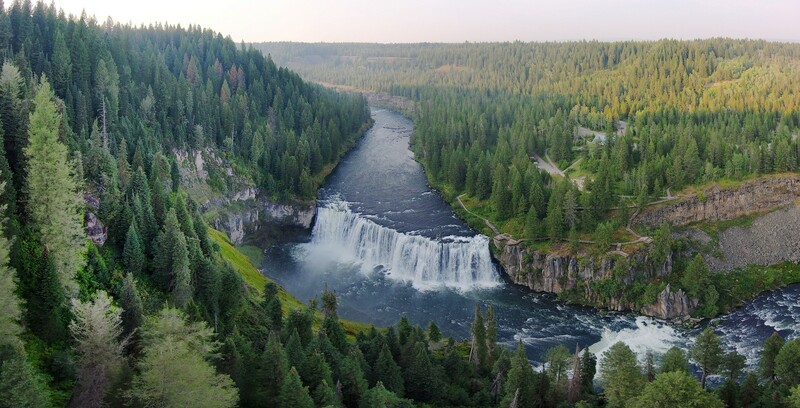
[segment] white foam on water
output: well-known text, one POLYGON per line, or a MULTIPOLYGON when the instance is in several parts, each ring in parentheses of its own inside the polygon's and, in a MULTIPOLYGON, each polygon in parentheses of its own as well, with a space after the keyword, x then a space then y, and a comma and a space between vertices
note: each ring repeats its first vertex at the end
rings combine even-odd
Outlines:
POLYGON ((674 346, 682 346, 686 340, 671 326, 656 319, 640 316, 635 319, 635 328, 626 328, 616 331, 603 327, 600 340, 589 347, 589 351, 598 356, 598 360, 602 359, 605 352, 617 342, 621 342, 629 346, 637 355, 640 361, 644 361, 645 354, 650 351, 656 355, 663 354, 674 346))
POLYGON ((311 242, 303 246, 305 254, 302 261, 319 270, 330 268, 333 263, 357 264, 365 276, 382 270, 388 278, 399 281, 410 282, 413 287, 419 290, 432 290, 445 287, 463 291, 498 286, 500 282, 489 252, 489 238, 480 234, 472 237, 449 236, 434 240, 423 236, 403 233, 380 225, 360 214, 350 210, 348 202, 335 198, 318 208, 316 224, 313 229, 311 242))

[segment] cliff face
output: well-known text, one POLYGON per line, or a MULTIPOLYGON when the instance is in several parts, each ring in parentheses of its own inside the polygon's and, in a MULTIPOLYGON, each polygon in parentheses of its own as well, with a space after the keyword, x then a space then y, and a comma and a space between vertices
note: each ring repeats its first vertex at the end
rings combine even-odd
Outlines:
POLYGON ((506 273, 512 281, 536 291, 559 294, 569 290, 579 295, 581 302, 617 311, 635 311, 642 314, 670 320, 686 320, 697 305, 696 301, 689 299, 683 291, 672 292, 669 285, 659 294, 655 303, 639 307, 631 301, 624 300, 621 296, 608 296, 595 289, 593 283, 617 279, 622 286, 631 285, 639 275, 649 279, 669 275, 672 271, 672 254, 661 265, 655 265, 644 249, 633 254, 628 258, 626 274, 615 277, 615 265, 621 260, 619 256, 607 255, 601 256, 548 254, 514 245, 506 245, 502 250, 499 259, 506 273))
POLYGON ((307 229, 311 227, 316 210, 315 202, 300 202, 278 203, 262 195, 253 181, 236 173, 231 166, 211 149, 195 151, 174 151, 180 169, 182 185, 195 201, 199 203, 201 211, 205 213, 211 225, 216 229, 226 232, 235 245, 241 244, 246 236, 262 230, 266 227, 307 229))
POLYGON ((263 198, 255 198, 236 205, 232 208, 228 208, 222 213, 217 215, 213 222, 214 228, 226 232, 230 238, 232 243, 236 245, 241 244, 246 236, 260 231, 267 225, 272 227, 285 228, 309 229, 312 225, 316 210, 315 202, 303 203, 299 202, 286 204, 273 202, 263 198))
POLYGON ((759 179, 745 182, 737 188, 724 189, 716 187, 705 190, 701 195, 695 194, 684 197, 678 201, 649 208, 637 217, 633 223, 653 227, 665 222, 673 226, 680 226, 699 221, 715 222, 729 220, 751 214, 773 210, 791 203, 800 197, 800 176, 792 175, 786 175, 759 179))

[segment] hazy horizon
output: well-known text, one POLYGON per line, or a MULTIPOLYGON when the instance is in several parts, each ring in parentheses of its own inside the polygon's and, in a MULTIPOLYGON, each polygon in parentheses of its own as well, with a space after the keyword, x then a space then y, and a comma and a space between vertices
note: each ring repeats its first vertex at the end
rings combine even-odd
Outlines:
POLYGON ((83 11, 103 22, 109 16, 117 22, 137 24, 166 23, 183 25, 196 24, 230 36, 237 42, 359 42, 376 43, 550 41, 573 41, 590 40, 607 41, 675 39, 692 39, 716 37, 746 38, 793 42, 800 42, 800 26, 794 21, 800 13, 800 0, 766 0, 759 2, 740 0, 712 0, 701 2, 686 0, 665 1, 615 0, 546 0, 526 2, 500 0, 490 3, 473 0, 454 1, 450 0, 434 1, 411 0, 388 3, 363 0, 344 0, 337 2, 322 0, 283 0, 254 3, 241 0, 229 0, 223 8, 216 2, 167 2, 152 0, 141 0, 137 2, 109 2, 105 0, 61 0, 54 3, 68 14, 79 15, 83 11))

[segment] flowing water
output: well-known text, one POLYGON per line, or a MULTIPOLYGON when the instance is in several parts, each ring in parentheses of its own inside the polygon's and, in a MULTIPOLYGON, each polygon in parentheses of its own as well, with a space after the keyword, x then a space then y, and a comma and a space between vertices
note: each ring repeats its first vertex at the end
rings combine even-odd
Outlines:
MULTIPOLYGON (((373 110, 374 126, 331 174, 319 194, 316 222, 310 235, 296 237, 267 249, 263 270, 304 302, 318 295, 326 285, 338 294, 340 315, 345 318, 384 326, 395 324, 404 313, 414 323, 425 325, 433 319, 445 334, 460 339, 468 338, 475 305, 494 306, 498 320, 498 335, 501 343, 512 347, 517 340, 523 340, 531 360, 539 362, 545 350, 559 344, 586 347, 599 354, 618 341, 624 341, 642 356, 648 349, 659 355, 673 346, 687 347, 696 331, 679 330, 655 319, 605 312, 559 303, 552 295, 535 293, 504 281, 490 254, 488 237, 477 234, 458 218, 437 193, 428 187, 422 167, 417 163, 408 147, 414 123, 397 113, 384 110, 373 110)), ((727 348, 739 350, 753 362, 761 342, 775 330, 788 337, 800 336, 799 285, 759 297, 743 308, 715 321, 727 348)))

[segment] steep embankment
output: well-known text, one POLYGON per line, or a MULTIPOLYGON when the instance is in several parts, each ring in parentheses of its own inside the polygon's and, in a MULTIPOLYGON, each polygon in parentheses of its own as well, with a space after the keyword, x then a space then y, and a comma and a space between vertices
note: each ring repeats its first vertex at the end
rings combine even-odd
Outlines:
POLYGON ((722 187, 715 185, 684 196, 678 200, 656 205, 646 209, 633 220, 634 225, 652 228, 666 222, 674 227, 683 227, 674 237, 694 241, 684 254, 671 254, 662 262, 653 262, 651 254, 652 245, 646 245, 626 257, 610 254, 597 255, 552 253, 544 252, 513 243, 500 247, 498 258, 511 280, 537 291, 554 293, 568 300, 619 311, 635 311, 642 314, 666 319, 685 320, 699 304, 681 289, 675 290, 667 283, 673 271, 673 256, 684 256, 698 252, 703 253, 712 272, 725 272, 753 265, 775 265, 785 262, 800 262, 800 242, 795 237, 800 236, 800 208, 795 204, 800 195, 800 175, 777 175, 746 181, 737 185, 722 187), (730 226, 731 221, 740 225, 730 226))
POLYGON ((601 255, 548 253, 516 245, 506 245, 501 251, 498 258, 505 272, 514 283, 526 286, 535 291, 554 293, 568 300, 617 311, 636 311, 640 313, 665 319, 683 320, 689 317, 697 302, 688 298, 682 290, 673 291, 670 286, 656 283, 672 273, 672 253, 661 262, 655 262, 646 250, 637 251, 626 258, 618 255, 601 255))
POLYGON ((643 226, 656 227, 665 222, 673 226, 683 226, 697 222, 715 222, 731 220, 748 215, 771 211, 789 204, 800 198, 800 176, 792 174, 769 176, 743 182, 739 185, 724 188, 716 185, 685 196, 680 200, 649 208, 637 217, 634 223, 643 226))
POLYGON ((279 202, 263 195, 251 179, 236 172, 231 164, 222 158, 213 150, 207 149, 192 151, 174 151, 181 175, 181 181, 184 188, 200 206, 210 224, 227 234, 233 244, 241 244, 246 236, 268 228, 310 228, 316 209, 314 200, 306 202, 300 201, 279 202))

